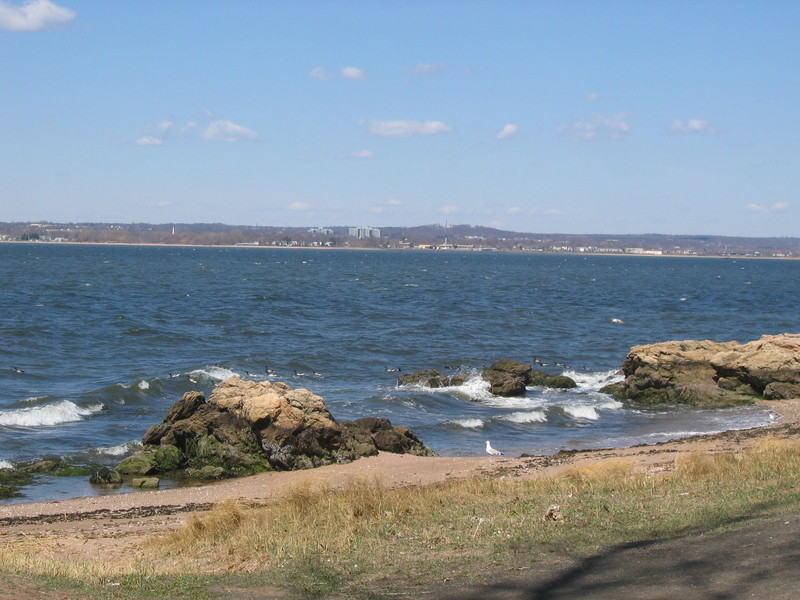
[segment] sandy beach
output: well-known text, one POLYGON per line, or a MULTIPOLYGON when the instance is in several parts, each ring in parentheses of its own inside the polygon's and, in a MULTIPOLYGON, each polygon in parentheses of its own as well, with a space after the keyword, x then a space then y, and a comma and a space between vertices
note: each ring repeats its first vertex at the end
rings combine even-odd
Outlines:
POLYGON ((101 496, 48 502, 8 505, 0 508, 0 543, 28 543, 37 539, 47 542, 48 552, 79 557, 97 556, 99 552, 127 553, 136 551, 137 541, 182 526, 195 512, 208 510, 213 504, 230 499, 241 499, 258 503, 285 496, 300 485, 324 488, 337 488, 359 480, 376 479, 388 488, 429 485, 464 477, 529 478, 547 476, 568 468, 611 459, 626 458, 632 460, 638 472, 656 472, 671 469, 678 457, 697 451, 712 453, 739 451, 765 438, 800 439, 800 399, 767 403, 776 416, 774 424, 763 427, 689 438, 653 445, 601 450, 562 452, 549 456, 489 457, 421 457, 383 453, 347 464, 294 472, 272 472, 195 487, 101 496))

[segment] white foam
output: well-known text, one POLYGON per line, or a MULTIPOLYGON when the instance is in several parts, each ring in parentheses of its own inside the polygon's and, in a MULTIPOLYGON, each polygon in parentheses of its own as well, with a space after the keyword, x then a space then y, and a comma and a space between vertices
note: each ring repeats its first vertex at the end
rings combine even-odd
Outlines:
POLYGON ((520 412, 516 412, 498 417, 496 419, 521 424, 530 423, 539 423, 547 421, 547 417, 544 411, 536 410, 537 411, 520 412))
POLYGON ((102 410, 102 405, 97 405, 87 408, 81 407, 69 401, 65 400, 56 404, 26 408, 4 411, 0 411, 0 425, 15 427, 40 427, 53 426, 69 422, 80 421, 85 417, 102 410))
POLYGON ((458 427, 472 429, 476 429, 484 427, 484 423, 481 419, 475 418, 466 418, 464 419, 454 419, 445 421, 445 425, 458 427))
POLYGON ((133 452, 142 446, 141 442, 138 440, 132 440, 121 444, 110 447, 99 447, 91 449, 90 452, 101 455, 116 456, 121 456, 129 454, 133 452))
POLYGON ((141 390, 147 390, 151 387, 150 386, 149 382, 145 380, 141 380, 138 384, 138 388, 141 390))
POLYGON ((579 372, 572 370, 565 371, 564 374, 574 380, 580 389, 598 390, 607 385, 618 382, 623 380, 624 378, 620 370, 616 369, 610 371, 590 372, 579 372))
POLYGON ((598 420, 600 417, 594 407, 583 405, 579 405, 575 406, 566 406, 562 407, 565 413, 575 418, 590 420, 598 420))
POLYGON ((9 462, 5 460, 0 460, 0 470, 4 469, 13 470, 14 466, 9 462))
POLYGON ((200 377, 209 378, 217 381, 221 381, 238 374, 230 369, 214 365, 203 369, 199 369, 191 372, 190 375, 196 377, 200 377))

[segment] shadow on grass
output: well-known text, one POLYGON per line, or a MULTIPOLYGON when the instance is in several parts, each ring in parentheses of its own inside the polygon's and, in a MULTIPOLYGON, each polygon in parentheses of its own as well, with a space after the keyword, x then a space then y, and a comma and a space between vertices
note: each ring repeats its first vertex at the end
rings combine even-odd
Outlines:
POLYGON ((550 600, 574 599, 611 600, 672 598, 729 600, 744 598, 796 599, 800 588, 800 514, 791 512, 789 517, 756 520, 744 518, 730 520, 729 524, 737 527, 722 532, 691 534, 681 537, 628 543, 615 546, 602 553, 580 560, 565 568, 555 567, 553 572, 538 570, 520 578, 457 591, 443 589, 429 597, 465 600, 550 600))

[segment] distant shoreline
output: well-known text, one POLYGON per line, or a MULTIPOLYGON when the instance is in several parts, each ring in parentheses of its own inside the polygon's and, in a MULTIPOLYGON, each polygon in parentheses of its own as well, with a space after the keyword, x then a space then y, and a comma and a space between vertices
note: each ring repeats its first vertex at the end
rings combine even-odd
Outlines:
POLYGON ((214 244, 201 244, 130 242, 96 242, 17 240, 0 240, 0 244, 19 245, 96 246, 113 246, 197 248, 246 249, 263 250, 267 249, 284 250, 362 251, 385 251, 431 253, 488 254, 494 253, 532 255, 571 256, 661 258, 698 258, 744 260, 800 260, 800 256, 750 256, 707 254, 662 254, 615 252, 565 252, 505 249, 481 250, 451 249, 445 250, 409 248, 379 248, 340 246, 262 245, 214 244))

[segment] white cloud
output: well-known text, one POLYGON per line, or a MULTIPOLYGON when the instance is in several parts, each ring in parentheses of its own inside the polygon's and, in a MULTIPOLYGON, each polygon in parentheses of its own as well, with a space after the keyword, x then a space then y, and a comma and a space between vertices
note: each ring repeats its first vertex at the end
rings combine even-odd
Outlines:
POLYGON ((357 81, 362 81, 366 80, 366 76, 363 69, 356 67, 351 66, 347 66, 341 69, 341 75, 346 79, 357 81))
POLYGON ((624 138, 631 130, 630 126, 627 122, 628 113, 623 112, 612 116, 597 115, 583 120, 576 121, 575 123, 559 127, 558 131, 573 141, 580 142, 607 140, 618 140, 624 138))
POLYGON ((601 98, 600 94, 596 93, 590 93, 585 95, 586 100, 592 101, 596 101, 600 99, 601 98))
POLYGON ((375 135, 386 137, 401 138, 410 137, 416 135, 431 135, 451 132, 453 130, 441 121, 431 121, 423 122, 411 120, 396 120, 390 121, 374 120, 370 123, 369 132, 375 135))
POLYGON ((410 70, 410 74, 420 77, 428 77, 436 75, 446 68, 446 64, 441 62, 437 63, 418 63, 414 68, 410 70))
POLYGON ((386 201, 386 204, 390 206, 400 206, 404 203, 401 200, 397 199, 390 199, 386 201))
POLYGON ((236 124, 228 120, 218 120, 209 124, 202 133, 202 137, 206 140, 228 142, 233 142, 247 140, 255 140, 259 137, 257 133, 245 127, 236 124))
POLYGON ((387 207, 383 206, 373 206, 369 208, 369 211, 376 214, 380 214, 385 212, 387 207))
POLYGON ((457 206, 453 205, 447 205, 439 208, 437 212, 441 213, 442 214, 448 215, 457 213, 459 210, 457 206))
POLYGON ((294 211, 308 211, 312 208, 310 204, 305 202, 294 202, 289 204, 287 208, 294 211))
POLYGON ((706 134, 710 134, 712 135, 718 133, 715 129, 711 127, 707 121, 700 119, 689 119, 685 121, 675 119, 670 127, 671 133, 680 134, 689 133, 706 134))
POLYGON ((365 149, 353 152, 349 156, 356 159, 370 159, 375 157, 374 153, 371 150, 365 149))
POLYGON ((507 210, 508 215, 509 214, 524 214, 526 210, 520 207, 512 207, 507 210))
POLYGON ((76 14, 73 10, 59 6, 48 0, 28 0, 21 6, 17 6, 5 0, 0 0, 0 28, 15 31, 38 31, 73 20, 76 14))
POLYGON ((515 136, 518 131, 518 126, 514 124, 506 124, 496 135, 496 139, 508 139, 515 136))
POLYGON ((322 81, 327 81, 333 78, 333 75, 330 74, 322 67, 319 66, 312 69, 310 73, 310 76, 315 79, 322 81))
POLYGON ((745 207, 746 210, 753 212, 772 213, 781 212, 789 208, 790 204, 787 202, 778 202, 769 207, 759 204, 755 203, 747 204, 745 207))
POLYGON ((143 136, 135 141, 136 145, 151 146, 163 145, 163 140, 153 136, 143 136))

